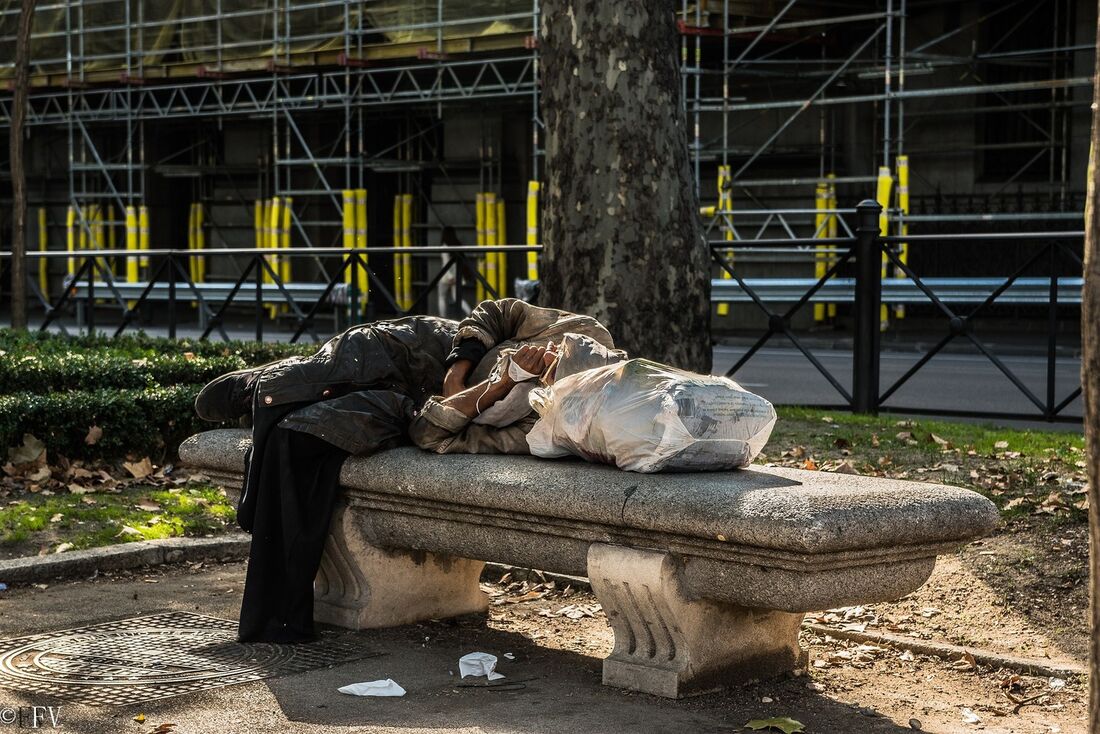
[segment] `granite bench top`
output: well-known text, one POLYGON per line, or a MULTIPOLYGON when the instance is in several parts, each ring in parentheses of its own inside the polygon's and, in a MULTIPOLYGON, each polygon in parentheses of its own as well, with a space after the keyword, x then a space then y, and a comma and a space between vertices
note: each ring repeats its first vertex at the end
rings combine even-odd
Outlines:
MULTIPOLYGON (((930 575, 935 558, 993 530, 999 514, 992 502, 971 490, 934 484, 844 474, 765 467, 726 472, 639 474, 573 460, 549 460, 526 456, 474 455, 434 455, 409 446, 366 457, 349 457, 340 475, 348 505, 359 508, 379 545, 420 549, 584 575, 587 545, 597 542, 666 550, 685 560, 684 581, 702 593, 720 579, 726 590, 719 595, 742 603, 804 611, 895 598, 916 588, 930 575), (785 593, 783 603, 771 598, 785 593)), ((221 429, 197 434, 180 445, 180 457, 186 465, 239 486, 250 438, 244 429, 221 429)))

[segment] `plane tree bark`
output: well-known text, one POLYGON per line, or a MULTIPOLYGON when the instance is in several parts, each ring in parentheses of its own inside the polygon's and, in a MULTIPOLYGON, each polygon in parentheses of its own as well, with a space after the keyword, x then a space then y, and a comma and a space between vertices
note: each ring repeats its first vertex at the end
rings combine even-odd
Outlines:
MULTIPOLYGON (((1083 298, 1081 319, 1082 337, 1081 377, 1084 401, 1084 421, 1088 478, 1090 569, 1090 622, 1089 731, 1100 732, 1100 209, 1097 205, 1097 198, 1100 194, 1100 174, 1096 161, 1100 144, 1100 113, 1097 106, 1100 101, 1100 55, 1098 54, 1093 82, 1092 128, 1085 203, 1085 245, 1083 298)), ((1100 17, 1098 17, 1096 45, 1100 53, 1100 17)))
POLYGON ((540 304, 591 314, 606 324, 619 345, 632 354, 707 373, 711 367, 709 259, 698 218, 698 200, 690 170, 685 118, 682 106, 678 38, 673 5, 665 0, 546 0, 541 4, 540 55, 547 180, 542 258, 540 265, 540 304))

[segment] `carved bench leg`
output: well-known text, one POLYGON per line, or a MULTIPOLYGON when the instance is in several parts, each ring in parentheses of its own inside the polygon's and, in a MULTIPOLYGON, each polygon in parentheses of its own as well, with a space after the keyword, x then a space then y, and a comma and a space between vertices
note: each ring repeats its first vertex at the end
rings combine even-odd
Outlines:
POLYGON ((588 552, 588 571, 593 590, 598 596, 615 635, 614 651, 603 663, 603 684, 673 698, 700 693, 749 680, 767 678, 805 666, 806 654, 799 648, 798 631, 803 615, 771 610, 751 609, 717 601, 687 599, 682 592, 673 559, 669 554, 594 543, 588 552))
POLYGON ((314 617, 316 621, 352 629, 381 628, 484 611, 488 608, 488 596, 480 590, 479 580, 485 562, 426 552, 379 548, 368 542, 354 511, 341 504, 336 510, 314 586, 314 617))

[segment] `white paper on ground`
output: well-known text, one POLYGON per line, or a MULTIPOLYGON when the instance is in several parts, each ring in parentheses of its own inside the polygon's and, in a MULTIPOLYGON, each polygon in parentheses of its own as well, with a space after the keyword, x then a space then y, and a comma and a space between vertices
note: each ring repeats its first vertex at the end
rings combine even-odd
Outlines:
POLYGON ((482 652, 472 652, 458 659, 462 679, 468 676, 486 676, 489 681, 505 678, 502 674, 494 672, 497 661, 496 656, 482 652))
POLYGON ((395 697, 404 696, 406 692, 401 686, 391 679, 373 681, 356 683, 341 687, 338 691, 345 694, 360 696, 395 697))

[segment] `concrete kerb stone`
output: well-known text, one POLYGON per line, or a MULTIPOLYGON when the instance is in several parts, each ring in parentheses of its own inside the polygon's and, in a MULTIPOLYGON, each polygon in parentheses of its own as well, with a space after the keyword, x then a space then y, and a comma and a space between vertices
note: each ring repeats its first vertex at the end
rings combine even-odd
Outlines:
POLYGON ((0 560, 0 582, 8 584, 36 583, 61 578, 76 578, 87 577, 99 572, 123 570, 174 563, 206 561, 237 561, 247 557, 251 539, 249 535, 242 533, 233 533, 228 535, 209 538, 172 538, 133 542, 96 548, 5 560, 0 560))

